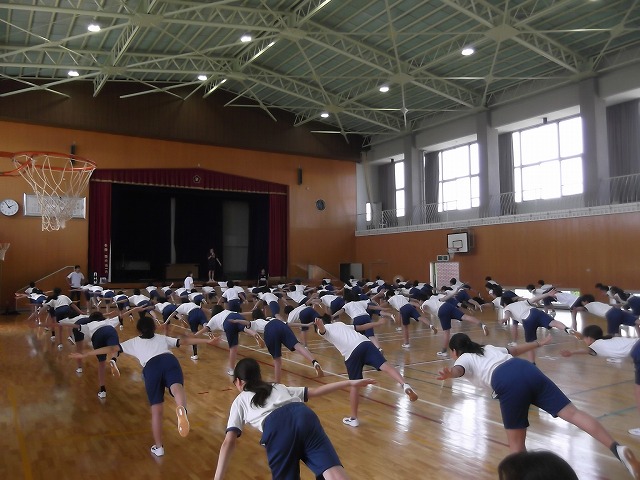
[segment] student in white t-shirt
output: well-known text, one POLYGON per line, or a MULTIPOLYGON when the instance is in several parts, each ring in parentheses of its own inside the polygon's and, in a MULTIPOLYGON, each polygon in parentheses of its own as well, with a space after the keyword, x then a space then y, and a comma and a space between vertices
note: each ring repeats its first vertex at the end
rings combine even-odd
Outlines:
POLYGON ((184 288, 189 292, 194 288, 194 284, 193 273, 192 271, 188 271, 187 275, 184 280, 184 288))
POLYGON ((597 302, 592 294, 584 294, 577 300, 589 313, 606 319, 607 323, 607 333, 611 335, 620 335, 620 326, 622 325, 635 327, 637 333, 639 329, 638 322, 638 318, 630 312, 601 302, 597 302))
POLYGON ((455 362, 453 368, 446 367, 439 372, 437 380, 464 377, 478 387, 487 387, 493 390, 499 402, 509 447, 511 453, 526 451, 526 435, 529 425, 528 416, 531 405, 535 405, 555 417, 559 417, 581 429, 609 449, 625 466, 635 479, 640 475, 640 464, 630 449, 617 443, 598 420, 575 406, 558 387, 535 366, 528 361, 513 357, 547 344, 551 342, 552 336, 548 336, 540 340, 505 348, 479 344, 471 340, 467 334, 455 333, 449 343, 452 358, 455 362))
POLYGON ((81 353, 70 354, 71 358, 79 359, 92 355, 98 355, 102 354, 111 355, 122 352, 137 358, 143 368, 143 377, 148 399, 151 406, 151 420, 153 436, 155 443, 151 448, 151 453, 158 457, 164 455, 162 436, 164 390, 168 388, 175 400, 179 434, 184 437, 189 434, 189 423, 187 415, 183 373, 177 358, 170 352, 170 348, 176 348, 183 344, 187 345, 202 344, 216 345, 220 338, 200 339, 192 336, 176 338, 155 334, 156 325, 152 318, 143 313, 137 323, 137 329, 141 336, 132 338, 116 346, 108 346, 81 353))
POLYGON ((365 379, 341 381, 316 387, 290 387, 280 384, 267 383, 262 378, 258 362, 252 358, 244 358, 238 362, 233 371, 233 383, 240 393, 232 403, 225 436, 220 451, 214 479, 219 480, 225 478, 237 441, 245 424, 249 424, 262 433, 260 443, 265 446, 269 466, 273 479, 300 479, 300 460, 304 462, 317 478, 329 478, 339 480, 348 479, 347 475, 330 440, 324 431, 316 414, 304 404, 308 399, 327 394, 346 387, 355 388, 375 383, 375 380, 365 379))
POLYGON ((81 273, 80 265, 74 265, 74 271, 67 275, 67 280, 69 284, 70 290, 70 297, 79 307, 79 301, 81 296, 80 292, 85 278, 82 272, 81 273))
MULTIPOLYGON (((355 380, 363 378, 363 367, 367 365, 384 372, 401 385, 404 392, 412 402, 418 400, 418 395, 405 380, 401 373, 393 366, 392 366, 370 340, 359 332, 382 324, 386 321, 382 318, 377 322, 358 325, 347 325, 339 321, 334 323, 325 323, 330 321, 330 317, 326 314, 324 318, 315 318, 315 329, 318 334, 337 348, 344 358, 349 378, 355 380)), ((354 427, 359 426, 358 414, 359 396, 358 388, 354 386, 350 391, 350 417, 343 418, 343 424, 354 427)))
MULTIPOLYGON (((636 401, 636 407, 640 412, 640 342, 637 337, 632 338, 626 337, 617 337, 610 335, 604 335, 602 328, 597 325, 588 325, 582 331, 582 339, 588 348, 584 349, 570 351, 568 350, 561 350, 561 356, 568 357, 578 354, 588 354, 594 356, 600 356, 607 357, 607 360, 616 363, 620 362, 622 358, 631 357, 634 363, 635 373, 635 385, 634 390, 636 401)), ((633 428, 627 431, 632 435, 640 437, 640 428, 633 428)))

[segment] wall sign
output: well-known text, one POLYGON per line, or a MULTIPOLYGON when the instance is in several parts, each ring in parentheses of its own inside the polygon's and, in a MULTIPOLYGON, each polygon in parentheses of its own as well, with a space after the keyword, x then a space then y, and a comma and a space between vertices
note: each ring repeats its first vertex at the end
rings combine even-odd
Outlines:
MULTIPOLYGON (((42 216, 40 203, 37 196, 35 195, 24 194, 24 216, 42 216)), ((86 218, 86 197, 81 197, 83 198, 78 198, 71 218, 86 218)))

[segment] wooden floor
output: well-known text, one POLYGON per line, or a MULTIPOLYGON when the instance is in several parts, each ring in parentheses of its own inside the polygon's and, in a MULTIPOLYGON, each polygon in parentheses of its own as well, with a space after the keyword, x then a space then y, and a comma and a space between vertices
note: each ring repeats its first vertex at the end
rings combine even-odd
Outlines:
MULTIPOLYGON (((228 358, 226 346, 202 348, 198 362, 190 361, 190 347, 174 350, 184 370, 191 430, 187 439, 178 436, 172 398, 166 395, 164 434, 165 457, 155 458, 148 451, 153 442, 150 427, 150 415, 138 362, 129 357, 120 356, 121 379, 107 378, 108 397, 104 400, 97 399, 96 359, 87 359, 81 377, 75 374, 75 363, 66 356, 75 348, 66 343, 61 353, 49 340, 49 333, 25 324, 26 314, 0 317, 0 432, 0 479, 96 479, 119 478, 142 479, 193 479, 212 478, 230 406, 236 392, 225 372, 228 358)), ((361 391, 360 428, 345 427, 340 420, 349 413, 347 391, 340 391, 308 403, 318 414, 352 479, 431 479, 452 478, 497 479, 496 466, 508 452, 497 401, 463 380, 441 382, 434 379, 439 369, 452 362, 435 357, 443 338, 413 322, 411 349, 401 349, 401 336, 391 324, 378 332, 387 360, 398 367, 421 398, 411 404, 398 386, 382 372, 366 372, 380 383, 361 391)), ((619 364, 608 364, 605 358, 582 356, 566 359, 559 356, 561 348, 577 348, 581 343, 563 332, 553 331, 553 344, 538 351, 538 366, 562 388, 575 404, 598 418, 620 443, 627 444, 640 455, 640 439, 629 436, 626 429, 640 426, 633 394, 633 364, 628 358, 619 364)), ((527 445, 529 449, 551 449, 567 460, 582 479, 629 479, 626 469, 604 447, 573 426, 532 407, 527 445)), ((283 384, 310 386, 345 378, 345 365, 335 348, 311 332, 309 347, 329 375, 319 380, 302 357, 286 352, 283 384)), ((240 439, 227 479, 270 479, 264 449, 258 444, 259 434, 248 427, 240 439)), ((501 345, 508 343, 507 330, 498 325, 495 311, 479 315, 490 325, 490 335, 486 340, 478 328, 454 322, 453 332, 466 331, 477 341, 501 345)), ((265 378, 272 378, 271 357, 246 337, 241 339, 240 356, 252 356, 262 363, 265 378)), ((126 322, 121 341, 135 335, 134 324, 126 322)), ((559 312, 557 319, 569 323, 568 312, 559 312)), ((315 478, 302 465, 302 479, 315 478)), ((600 323, 592 317, 582 317, 581 322, 600 323)))

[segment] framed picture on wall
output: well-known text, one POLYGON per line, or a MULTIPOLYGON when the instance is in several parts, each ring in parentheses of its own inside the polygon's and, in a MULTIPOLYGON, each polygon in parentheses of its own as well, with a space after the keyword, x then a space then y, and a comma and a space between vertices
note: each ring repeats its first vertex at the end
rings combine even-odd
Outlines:
MULTIPOLYGON (((40 203, 36 195, 24 194, 24 216, 42 216, 40 203)), ((86 219, 86 197, 82 197, 77 199, 71 218, 79 218, 86 219)))

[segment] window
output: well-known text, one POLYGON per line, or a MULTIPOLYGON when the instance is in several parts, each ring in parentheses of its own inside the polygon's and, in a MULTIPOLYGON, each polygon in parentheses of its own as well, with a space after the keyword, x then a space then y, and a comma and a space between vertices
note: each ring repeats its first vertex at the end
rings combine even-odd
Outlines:
POLYGON ((466 145, 439 152, 439 188, 438 211, 461 210, 478 207, 480 203, 479 186, 479 156, 477 143, 466 145))
POLYGON ((516 202, 540 199, 548 199, 583 193, 582 158, 583 147, 582 138, 582 126, 580 116, 513 133, 514 175, 515 198, 516 202))
POLYGON ((405 217, 405 183, 404 162, 394 162, 395 193, 395 197, 396 217, 405 217))

